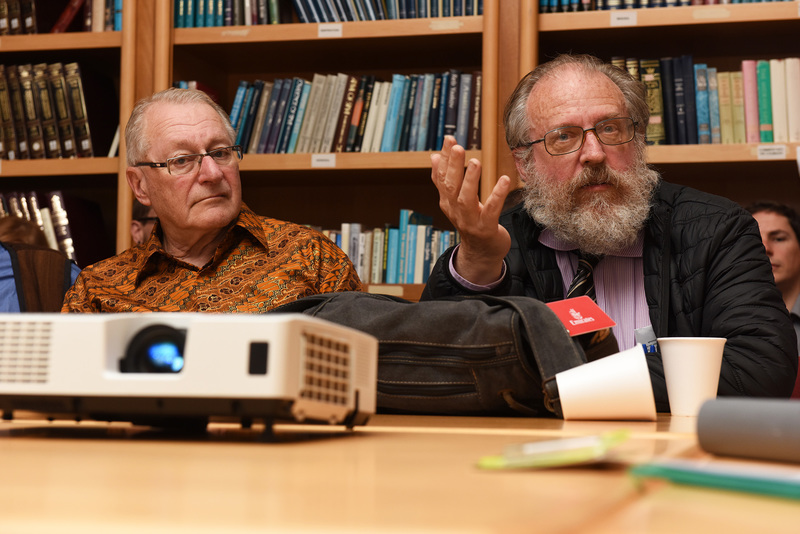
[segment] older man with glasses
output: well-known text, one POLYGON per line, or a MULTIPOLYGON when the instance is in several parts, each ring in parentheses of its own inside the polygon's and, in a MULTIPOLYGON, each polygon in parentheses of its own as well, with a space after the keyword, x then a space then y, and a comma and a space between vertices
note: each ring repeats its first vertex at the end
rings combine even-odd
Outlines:
MULTIPOLYGON (((463 242, 440 257, 424 291, 423 300, 475 293, 527 296, 548 302, 570 297, 577 286, 591 289, 591 295, 616 323, 613 332, 620 350, 644 343, 658 409, 669 410, 657 336, 727 337, 718 394, 766 397, 790 396, 798 366, 793 329, 779 291, 775 286, 756 223, 741 207, 725 199, 661 181, 659 174, 647 165, 645 131, 649 118, 644 86, 622 70, 590 56, 563 55, 538 67, 519 83, 506 106, 504 117, 507 140, 524 186, 518 205, 503 211, 513 183, 503 175, 484 204, 479 201, 480 161, 465 161, 465 150, 448 137, 440 154, 432 155, 432 178, 440 193, 440 206, 459 232, 463 242)), ((594 339, 583 343, 588 355, 603 356, 594 350, 594 339)))
POLYGON ((261 313, 309 294, 359 290, 362 286, 354 267, 344 253, 322 234, 301 225, 256 215, 242 201, 238 162, 242 157, 241 147, 234 145, 235 133, 225 112, 203 92, 171 88, 138 102, 124 131, 127 151, 127 179, 136 199, 159 215, 150 238, 118 255, 85 268, 65 298, 63 311, 82 312, 179 311, 231 312, 261 313))

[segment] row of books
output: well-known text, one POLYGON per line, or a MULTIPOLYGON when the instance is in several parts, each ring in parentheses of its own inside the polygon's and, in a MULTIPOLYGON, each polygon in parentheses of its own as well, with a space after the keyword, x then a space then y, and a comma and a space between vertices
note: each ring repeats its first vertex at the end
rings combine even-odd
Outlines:
POLYGON ((450 247, 460 242, 456 231, 436 229, 432 225, 432 217, 407 209, 401 209, 397 226, 387 225, 383 227, 365 228, 359 223, 343 223, 340 229, 322 231, 345 252, 354 264, 362 282, 374 284, 417 284, 426 282, 439 256, 450 247))
POLYGON ((647 129, 648 144, 711 144, 800 142, 800 58, 761 60, 746 59, 741 62, 741 71, 722 71, 705 63, 695 63, 691 55, 656 59, 616 58, 611 61, 643 81, 646 87, 651 119, 647 129))
POLYGON ((240 82, 230 113, 231 122, 237 132, 237 143, 248 153, 303 153, 420 151, 435 150, 442 146, 443 135, 455 135, 461 145, 470 149, 480 149, 481 71, 467 73, 452 69, 444 73, 412 75, 394 74, 391 81, 379 81, 374 75, 315 74, 311 82, 297 77, 268 81, 240 82))
POLYGON ((8 35, 69 32, 78 31, 120 31, 122 23, 122 0, 62 0, 58 2, 52 0, 42 1, 30 0, 0 0, 0 35, 8 35))
POLYGON ((106 230, 99 205, 95 203, 57 190, 45 192, 8 192, 0 193, 0 217, 19 217, 35 223, 43 232, 51 248, 62 252, 82 268, 101 259, 113 255, 114 250, 106 230))
POLYGON ((677 7, 701 5, 731 4, 781 1, 794 1, 792 0, 540 0, 540 13, 552 13, 606 10, 670 7, 677 7))
POLYGON ((483 0, 174 0, 174 23, 177 28, 275 24, 296 22, 309 23, 334 23, 338 22, 480 15, 483 11, 483 0))
POLYGON ((80 68, 77 63, 63 64, 59 63, 43 64, 0 65, 0 158, 12 160, 17 159, 65 158, 72 157, 92 157, 94 153, 80 68))

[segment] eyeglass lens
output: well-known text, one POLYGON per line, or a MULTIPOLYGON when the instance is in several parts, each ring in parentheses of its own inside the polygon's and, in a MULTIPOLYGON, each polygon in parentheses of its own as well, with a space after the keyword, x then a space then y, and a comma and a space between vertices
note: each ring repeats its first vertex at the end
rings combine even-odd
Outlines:
POLYGON ((561 155, 576 151, 582 146, 587 132, 593 131, 600 142, 606 145, 617 145, 627 143, 633 139, 635 129, 633 120, 629 118, 614 118, 599 122, 594 127, 585 130, 578 126, 563 127, 551 131, 546 134, 544 140, 546 150, 553 155, 561 155))
POLYGON ((212 158, 217 165, 224 166, 231 164, 234 160, 234 157, 241 159, 241 152, 238 146, 224 147, 213 150, 205 154, 191 154, 178 156, 167 160, 168 170, 172 175, 181 175, 193 172, 200 167, 202 159, 207 156, 212 158))

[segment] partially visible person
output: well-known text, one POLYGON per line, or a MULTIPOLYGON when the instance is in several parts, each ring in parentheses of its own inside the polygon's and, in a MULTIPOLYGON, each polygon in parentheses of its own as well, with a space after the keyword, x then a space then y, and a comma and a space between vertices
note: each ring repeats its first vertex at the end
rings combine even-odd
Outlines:
MULTIPOLYGON (((749 205, 746 209, 751 213, 758 223, 763 244, 770 261, 775 282, 782 295, 785 304, 790 313, 795 331, 798 338, 798 352, 800 352, 800 296, 800 233, 800 216, 794 209, 787 205, 773 202, 760 202, 749 205)), ((792 397, 800 399, 800 379, 795 384, 792 397)))
MULTIPOLYGON (((464 149, 447 136, 441 153, 432 156, 432 179, 440 194, 440 207, 461 235, 461 244, 439 257, 422 295, 423 300, 478 293, 525 296, 548 302, 564 299, 576 287, 591 291, 600 306, 617 322, 613 332, 621 350, 644 344, 657 349, 657 337, 726 337, 718 393, 727 396, 788 397, 794 386, 798 365, 794 330, 771 275, 755 221, 743 208, 726 199, 666 182, 647 164, 645 132, 650 116, 644 85, 624 71, 589 55, 563 55, 539 66, 520 82, 507 103, 504 116, 506 138, 525 187, 522 202, 504 211, 503 206, 513 185, 509 176, 502 176, 485 202, 479 200, 480 161, 466 159, 464 149)), ((657 350, 646 355, 658 410, 669 410, 661 356, 657 350)))
POLYGON ((243 149, 235 144, 235 133, 224 110, 201 91, 171 88, 137 102, 125 129, 128 183, 139 203, 153 208, 159 219, 146 242, 84 269, 64 299, 63 312, 201 311, 261 313, 308 295, 342 291, 359 291, 362 286, 354 267, 345 254, 321 233, 300 225, 254 214, 242 201, 239 164, 243 149))
POLYGON ((154 211, 151 206, 146 206, 142 204, 135 198, 132 206, 131 235, 133 244, 142 244, 147 240, 151 233, 155 223, 158 219, 154 211))
POLYGON ((49 247, 45 234, 34 222, 15 216, 0 217, 0 312, 56 312, 60 311, 65 294, 72 285, 80 272, 79 267, 62 253, 49 247))

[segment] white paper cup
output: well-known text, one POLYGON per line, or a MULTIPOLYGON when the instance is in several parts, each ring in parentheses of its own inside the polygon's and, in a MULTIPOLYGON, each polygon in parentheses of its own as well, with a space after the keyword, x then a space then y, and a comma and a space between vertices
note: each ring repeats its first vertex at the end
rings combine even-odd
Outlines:
POLYGON ((672 416, 685 416, 696 417, 702 404, 707 400, 716 398, 718 388, 725 338, 697 337, 675 337, 671 338, 657 338, 662 359, 671 412, 672 416))
POLYGON ((643 420, 654 421, 657 417, 651 381, 644 351, 641 345, 589 363, 558 373, 556 377, 564 420, 643 420))

